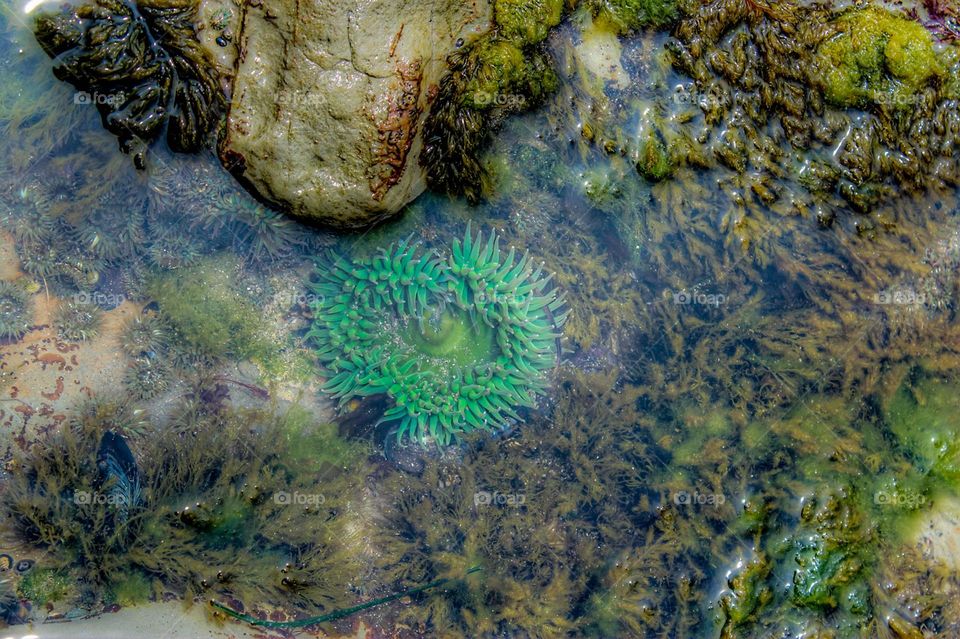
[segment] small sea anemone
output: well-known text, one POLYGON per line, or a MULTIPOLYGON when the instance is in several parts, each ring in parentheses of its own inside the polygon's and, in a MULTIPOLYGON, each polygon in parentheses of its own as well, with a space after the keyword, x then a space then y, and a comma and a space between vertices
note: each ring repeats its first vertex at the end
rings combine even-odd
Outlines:
POLYGON ((169 370, 160 362, 154 358, 146 357, 139 357, 128 369, 124 379, 124 386, 131 396, 139 400, 149 400, 166 391, 169 386, 170 378, 169 370))
POLYGON ((53 319, 53 323, 57 330, 59 339, 66 341, 83 341, 92 339, 97 335, 102 315, 101 309, 94 304, 77 300, 62 303, 58 309, 53 319))
POLYGON ((396 404, 383 415, 382 422, 399 421, 398 439, 406 435, 421 442, 430 437, 443 446, 464 432, 498 429, 519 418, 515 408, 534 406, 535 397, 547 388, 546 371, 556 363, 559 331, 566 318, 563 299, 546 286, 550 279, 524 255, 518 260, 513 249, 501 257, 499 239, 492 233, 484 244, 482 234, 473 237, 469 225, 463 242, 456 240, 448 259, 432 253, 421 254, 408 240, 395 244, 372 259, 353 262, 334 256, 329 266, 318 270, 319 281, 313 286, 315 321, 308 335, 329 378, 324 387, 343 403, 352 398, 386 393, 396 404))
POLYGON ((7 281, 0 281, 0 339, 11 340, 18 340, 31 328, 31 316, 28 305, 29 297, 25 291, 14 283, 7 281))
POLYGON ((38 243, 51 238, 56 221, 48 215, 43 212, 33 203, 29 202, 17 207, 17 213, 10 221, 4 220, 5 224, 9 223, 13 234, 18 244, 31 243, 38 243))
POLYGON ((151 224, 150 243, 147 253, 148 259, 153 265, 163 269, 170 270, 186 267, 196 263, 202 252, 202 248, 199 242, 184 229, 178 229, 166 224, 151 224))
POLYGON ((258 262, 273 261, 289 256, 295 246, 304 245, 305 237, 295 221, 264 206, 248 195, 229 194, 217 205, 222 219, 231 221, 230 227, 235 236, 238 250, 250 250, 252 259, 258 262))
POLYGON ((61 266, 61 257, 53 240, 47 238, 34 242, 22 242, 17 244, 16 249, 23 271, 37 278, 44 280, 52 277, 57 274, 61 266))
POLYGON ((119 209, 115 202, 103 202, 80 221, 73 230, 75 237, 85 250, 102 259, 110 260, 129 255, 137 250, 144 240, 144 219, 142 213, 135 209, 119 209))
POLYGON ((147 312, 132 319, 126 325, 121 336, 121 346, 125 353, 132 357, 140 357, 146 354, 154 354, 166 348, 169 343, 170 329, 155 313, 147 312))

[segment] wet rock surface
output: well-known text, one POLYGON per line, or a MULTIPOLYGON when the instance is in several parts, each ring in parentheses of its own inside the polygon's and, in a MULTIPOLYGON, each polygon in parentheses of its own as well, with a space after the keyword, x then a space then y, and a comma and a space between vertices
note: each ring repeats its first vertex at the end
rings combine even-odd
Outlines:
POLYGON ((416 161, 421 145, 421 123, 447 67, 446 58, 465 40, 489 28, 493 11, 487 2, 460 3, 443 0, 432 1, 341 3, 329 1, 250 3, 243 8, 236 77, 220 153, 224 165, 268 200, 293 214, 342 228, 359 228, 387 218, 426 188, 424 171, 416 161))

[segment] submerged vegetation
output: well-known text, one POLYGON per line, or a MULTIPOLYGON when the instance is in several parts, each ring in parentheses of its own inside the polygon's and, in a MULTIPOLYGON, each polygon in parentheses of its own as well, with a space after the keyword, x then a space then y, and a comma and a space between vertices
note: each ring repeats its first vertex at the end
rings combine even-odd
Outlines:
MULTIPOLYGON (((349 599, 343 576, 356 573, 358 557, 344 528, 343 509, 348 503, 358 476, 322 461, 301 458, 291 465, 286 435, 295 427, 296 440, 318 448, 336 442, 337 436, 318 430, 298 412, 292 420, 283 414, 208 406, 185 402, 168 425, 153 424, 130 443, 132 471, 104 473, 104 443, 118 441, 117 428, 125 421, 123 404, 101 403, 96 410, 81 409, 57 436, 16 459, 17 471, 4 483, 2 500, 22 541, 50 551, 49 559, 20 582, 19 593, 37 604, 68 598, 91 608, 107 605, 140 603, 163 591, 208 596, 212 594, 251 602, 277 598, 289 604, 327 607, 349 599), (256 541, 259 550, 256 558, 238 552, 256 541), (117 499, 119 487, 136 497, 117 499), (316 496, 305 505, 295 495, 316 496)), ((338 463, 359 462, 355 452, 338 458, 338 463)))
MULTIPOLYGON (((503 2, 495 3, 498 33, 464 45, 432 131, 444 145, 462 123, 475 146, 434 148, 447 180, 484 175, 494 187, 477 206, 428 194, 401 221, 341 242, 312 277, 285 268, 322 242, 317 234, 246 200, 200 158, 151 165, 144 176, 89 144, 82 155, 58 150, 18 105, 0 124, 52 160, 32 173, 12 154, 0 201, 26 278, 54 293, 123 290, 141 302, 121 334, 127 400, 70 407, 61 426, 12 447, 0 499, 10 533, 37 556, 37 567, 2 584, 4 618, 15 620, 18 596, 44 609, 90 611, 170 597, 216 601, 261 621, 302 621, 388 598, 365 623, 412 636, 722 637, 911 638, 960 635, 960 589, 954 557, 941 544, 944 522, 957 515, 960 443, 955 417, 960 379, 960 247, 956 185, 956 54, 905 13, 787 2, 503 2), (257 362, 265 376, 290 369, 288 356, 302 338, 325 369, 303 368, 341 400, 339 425, 317 415, 316 406, 274 406, 275 389, 239 401, 222 372, 243 358, 257 362), (570 16, 613 35, 629 84, 597 79, 570 43, 580 35, 570 16), (409 438, 450 444, 439 449, 345 435, 382 419, 409 438), (500 122, 518 103, 487 95, 529 91, 546 107, 500 122), (522 261, 497 243, 507 237, 545 262, 522 261), (304 298, 280 303, 282 322, 272 322, 278 289, 304 298), (470 219, 491 233, 453 238, 470 219), (475 163, 457 175, 456 152, 475 163), (503 135, 487 140, 488 125, 502 123, 503 135)), ((31 302, 16 288, 15 327, 29 327, 31 302)))

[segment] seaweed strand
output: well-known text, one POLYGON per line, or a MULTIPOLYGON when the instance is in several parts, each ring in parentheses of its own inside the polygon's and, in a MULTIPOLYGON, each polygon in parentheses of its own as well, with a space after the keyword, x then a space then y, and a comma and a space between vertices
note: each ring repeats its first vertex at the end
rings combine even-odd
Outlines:
MULTIPOLYGON (((281 622, 261 619, 239 612, 213 599, 209 600, 211 606, 230 617, 250 624, 255 626, 271 628, 299 628, 336 620, 349 616, 361 611, 408 596, 414 595, 439 586, 450 581, 452 578, 441 578, 421 586, 391 594, 387 596, 365 602, 348 608, 344 608, 322 615, 299 620, 285 621, 281 622)), ((464 576, 482 570, 481 566, 475 566, 468 569, 464 576)))

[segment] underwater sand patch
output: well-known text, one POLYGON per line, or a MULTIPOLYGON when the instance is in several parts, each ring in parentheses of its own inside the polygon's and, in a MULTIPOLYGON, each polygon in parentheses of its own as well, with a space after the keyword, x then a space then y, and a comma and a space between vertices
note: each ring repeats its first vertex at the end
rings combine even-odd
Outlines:
POLYGON ((89 342, 68 342, 59 340, 50 320, 62 300, 41 292, 31 297, 34 315, 34 328, 20 340, 0 347, 0 372, 5 374, 0 389, 0 428, 4 451, 14 444, 26 450, 37 437, 55 429, 65 420, 67 408, 121 386, 126 362, 119 349, 119 336, 126 321, 138 313, 136 305, 128 301, 104 313, 98 336, 89 342))
MULTIPOLYGON (((33 624, 12 627, 5 632, 14 637, 34 635, 40 639, 129 639, 134 636, 143 639, 200 639, 204 638, 253 639, 267 639, 289 635, 262 629, 254 629, 238 624, 231 624, 220 627, 213 626, 207 619, 203 605, 198 604, 186 609, 179 602, 165 602, 129 608, 87 619, 58 623, 33 624)), ((362 622, 358 622, 356 633, 347 636, 359 639, 367 637, 370 633, 362 622)), ((345 637, 341 635, 315 634, 310 636, 345 637)))
POLYGON ((918 527, 918 531, 915 538, 918 549, 922 552, 924 559, 931 563, 941 563, 960 573, 960 499, 954 498, 937 500, 934 508, 925 514, 918 527))

